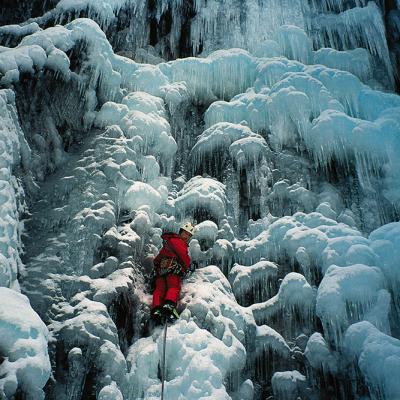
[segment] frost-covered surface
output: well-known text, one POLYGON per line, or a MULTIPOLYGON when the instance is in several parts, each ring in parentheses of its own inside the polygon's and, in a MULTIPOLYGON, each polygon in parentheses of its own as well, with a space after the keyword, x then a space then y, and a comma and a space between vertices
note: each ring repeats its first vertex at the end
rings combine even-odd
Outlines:
POLYGON ((27 297, 11 289, 0 287, 1 300, 0 307, 0 345, 2 361, 0 368, 0 397, 11 398, 16 394, 18 389, 26 393, 26 399, 44 399, 43 387, 49 378, 51 370, 47 347, 48 329, 36 313, 32 310, 27 297))
POLYGON ((22 197, 22 188, 13 174, 13 169, 21 160, 21 146, 25 159, 21 161, 27 163, 26 158, 29 158, 29 153, 26 152, 27 145, 20 127, 16 110, 15 99, 14 93, 10 90, 0 90, 0 113, 2 123, 0 129, 0 199, 0 225, 1 229, 0 240, 0 286, 5 287, 9 287, 19 290, 19 284, 17 279, 17 275, 22 272, 23 267, 20 258, 21 242, 20 237, 21 229, 21 225, 19 221, 19 215, 23 210, 23 205, 17 197, 22 197))
MULTIPOLYGON (((377 90, 392 87, 393 78, 380 7, 371 2, 357 1, 352 8, 344 1, 315 2, 266 0, 242 2, 197 1, 183 12, 181 1, 157 1, 151 11, 140 2, 62 0, 47 13, 26 25, 1 27, 0 66, 0 102, 0 285, 20 306, 26 325, 11 318, 10 329, 19 329, 29 343, 11 342, 0 346, 0 382, 8 379, 6 396, 33 396, 52 399, 159 399, 162 332, 149 322, 150 295, 146 282, 164 230, 175 230, 187 219, 198 223, 189 250, 199 269, 184 282, 180 307, 182 318, 168 329, 166 396, 171 399, 212 399, 259 400, 273 394, 277 398, 356 398, 393 399, 398 390, 393 371, 398 371, 399 297, 400 103, 399 95, 377 90), (203 55, 160 63, 159 55, 171 60, 190 47, 203 55), (133 60, 114 53, 124 43, 133 60), (127 15, 133 24, 123 33, 127 15), (53 379, 48 381, 50 352, 53 379), (146 57, 157 65, 139 63, 146 57), (31 302, 18 293, 20 286, 31 302)), ((7 316, 12 316, 11 306, 3 302, 7 316)))
POLYGON ((297 371, 276 372, 272 379, 272 386, 274 394, 277 399, 292 399, 300 397, 305 395, 306 381, 306 377, 297 371))
POLYGON ((355 357, 357 363, 361 373, 366 380, 370 387, 371 395, 377 398, 397 398, 399 391, 399 383, 396 371, 400 364, 400 341, 381 332, 373 325, 367 321, 363 321, 349 327, 346 333, 345 341, 345 345, 350 357, 355 357))
POLYGON ((17 278, 25 271, 21 262, 22 248, 21 232, 23 226, 20 220, 21 216, 26 209, 23 197, 24 193, 21 183, 14 174, 14 170, 19 163, 28 166, 30 156, 24 135, 19 124, 15 102, 15 94, 10 90, 0 90, 0 114, 1 118, 0 139, 0 267, 0 376, 0 397, 10 398, 20 391, 27 393, 27 399, 39 399, 44 398, 43 387, 50 376, 51 370, 47 347, 48 329, 31 306, 29 299, 20 293, 20 284, 17 278))
POLYGON ((250 266, 245 266, 237 264, 234 264, 233 268, 230 270, 229 277, 235 296, 241 304, 258 303, 267 298, 271 297, 276 289, 276 281, 278 274, 278 266, 272 262, 266 261, 260 261, 255 264, 250 266))
MULTIPOLYGON (((182 292, 181 307, 185 307, 178 322, 168 329, 167 349, 166 399, 188 398, 197 399, 204 398, 229 399, 224 383, 225 378, 244 368, 246 361, 245 343, 254 335, 254 322, 250 312, 239 307, 233 296, 228 282, 216 266, 205 267, 189 279, 182 292)), ((151 337, 140 339, 131 348, 127 359, 131 366, 130 374, 133 380, 133 397, 155 399, 160 397, 160 387, 157 370, 160 361, 159 357, 162 352, 162 328, 157 328, 151 337)))
MULTIPOLYGON (((34 29, 33 23, 44 25, 50 23, 65 23, 82 15, 94 19, 104 29, 108 31, 115 44, 121 51, 152 62, 156 61, 160 55, 165 58, 175 58, 183 52, 196 55, 202 51, 205 55, 216 49, 237 47, 244 48, 259 56, 271 57, 282 51, 286 56, 308 62, 312 60, 311 54, 312 42, 317 48, 326 47, 346 50, 364 46, 389 75, 389 85, 394 81, 389 51, 385 36, 385 13, 391 14, 389 27, 395 25, 394 11, 395 5, 389 8, 383 4, 361 0, 348 2, 338 1, 309 2, 302 0, 286 1, 270 0, 239 2, 233 0, 211 1, 200 0, 183 6, 180 0, 161 0, 152 5, 146 1, 110 0, 95 1, 91 0, 55 0, 44 7, 48 10, 43 16, 35 18, 26 30, 34 29), (298 28, 306 30, 310 38, 300 32, 298 28)), ((4 34, 12 34, 18 37, 24 32, 15 27, 11 33, 9 28, 4 34)), ((366 66, 360 64, 359 71, 365 70, 366 66)), ((392 50, 396 55, 395 45, 392 50)))
POLYGON ((326 374, 330 373, 335 374, 338 372, 338 360, 337 355, 330 350, 328 345, 323 336, 320 333, 316 332, 309 338, 305 351, 305 355, 308 361, 312 367, 316 370, 322 370, 326 374))

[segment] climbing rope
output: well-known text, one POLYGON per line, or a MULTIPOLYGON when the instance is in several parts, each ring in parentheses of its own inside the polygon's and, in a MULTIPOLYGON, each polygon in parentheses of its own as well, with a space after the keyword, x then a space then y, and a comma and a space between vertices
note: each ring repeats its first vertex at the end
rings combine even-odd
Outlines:
POLYGON ((168 326, 167 322, 167 318, 165 317, 164 327, 163 338, 163 349, 161 367, 161 377, 162 381, 161 392, 161 400, 164 400, 164 388, 166 365, 166 346, 167 330, 167 326, 168 326))

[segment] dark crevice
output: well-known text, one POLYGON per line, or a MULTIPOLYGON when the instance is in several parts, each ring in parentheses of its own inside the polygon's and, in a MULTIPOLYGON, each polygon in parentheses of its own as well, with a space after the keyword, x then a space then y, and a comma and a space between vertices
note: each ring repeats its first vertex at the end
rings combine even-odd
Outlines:
MULTIPOLYGON (((350 400, 355 398, 352 394, 352 383, 349 377, 341 377, 335 376, 328 372, 326 373, 322 372, 321 370, 315 371, 310 368, 308 373, 313 383, 313 388, 317 391, 319 395, 321 400, 350 400)), ((366 395, 369 393, 363 393, 366 395)))
POLYGON ((253 363, 249 366, 251 374, 259 389, 258 390, 259 399, 265 399, 272 394, 271 379, 273 375, 276 371, 285 371, 300 368, 293 363, 293 360, 284 359, 280 354, 275 352, 269 348, 265 348, 261 354, 256 357, 253 363))
POLYGON ((230 163, 229 160, 229 153, 225 147, 213 148, 212 154, 211 152, 206 153, 203 157, 201 164, 197 164, 193 159, 192 166, 193 164, 193 176, 207 174, 221 182, 225 180, 226 176, 227 169, 230 163))
POLYGON ((99 374, 99 372, 97 368, 93 365, 89 368, 89 371, 86 376, 81 398, 87 400, 96 400, 97 396, 96 395, 96 379, 99 374))
MULTIPOLYGON (((202 207, 196 207, 192 214, 193 216, 194 222, 195 220, 197 225, 198 224, 204 221, 209 220, 217 224, 218 224, 218 218, 214 215, 212 214, 210 210, 202 207)), ((185 217, 190 215, 188 214, 189 215, 185 215, 185 217)))
POLYGON ((157 20, 155 15, 156 5, 155 0, 148 0, 149 23, 150 29, 149 44, 154 47, 157 43, 159 38, 158 37, 158 25, 157 20))
POLYGON ((113 301, 109 308, 109 313, 117 328, 120 347, 123 354, 126 354, 130 345, 132 344, 134 340, 140 336, 140 332, 135 331, 135 327, 138 326, 137 315, 138 305, 128 293, 123 292, 113 301))
POLYGON ((385 0, 384 6, 385 10, 384 18, 386 29, 386 36, 389 48, 391 52, 392 62, 394 67, 395 85, 395 91, 400 94, 400 34, 399 30, 400 28, 394 21, 400 21, 400 11, 397 7, 397 3, 396 0, 385 0))
POLYGON ((11 0, 1 0, 0 3, 0 25, 5 25, 12 24, 21 23, 31 18, 38 17, 42 15, 47 11, 53 8, 59 0, 17 0, 19 1, 11 0))
POLYGON ((260 201, 261 191, 259 186, 254 182, 249 181, 248 177, 248 173, 246 169, 241 169, 239 176, 239 188, 240 198, 239 207, 241 211, 241 217, 243 220, 239 222, 239 226, 246 226, 249 219, 251 219, 255 221, 261 218, 260 201))
MULTIPOLYGON (((193 48, 191 44, 191 39, 190 35, 191 27, 191 21, 196 15, 194 7, 193 0, 189 0, 184 2, 184 8, 185 6, 184 13, 185 17, 184 21, 181 26, 181 34, 179 44, 179 49, 180 57, 184 58, 185 57, 195 56, 197 54, 193 54, 193 48)), ((199 45, 198 54, 200 54, 203 50, 203 45, 201 42, 199 45)))

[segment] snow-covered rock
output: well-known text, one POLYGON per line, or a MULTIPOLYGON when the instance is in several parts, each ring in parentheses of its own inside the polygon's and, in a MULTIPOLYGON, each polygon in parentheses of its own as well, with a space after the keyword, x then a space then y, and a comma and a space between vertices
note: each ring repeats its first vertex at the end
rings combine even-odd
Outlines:
POLYGON ((44 399, 43 388, 50 376, 51 368, 47 347, 48 335, 48 329, 41 319, 32 309, 27 297, 10 289, 2 287, 0 291, 0 345, 2 361, 0 365, 0 396, 4 398, 13 398, 19 389, 28 400, 44 399))

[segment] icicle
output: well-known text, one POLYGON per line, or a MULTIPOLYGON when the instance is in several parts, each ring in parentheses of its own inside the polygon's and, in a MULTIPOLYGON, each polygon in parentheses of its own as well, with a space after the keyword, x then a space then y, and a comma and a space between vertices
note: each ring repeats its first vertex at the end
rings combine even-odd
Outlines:
MULTIPOLYGON (((340 346, 342 342, 344 332, 350 324, 366 318, 368 312, 378 300, 378 293, 384 286, 383 275, 379 269, 358 264, 345 267, 339 267, 332 265, 327 271, 318 289, 317 304, 316 309, 324 327, 324 331, 327 337, 334 342, 336 347, 340 346)), ((381 310, 381 314, 382 322, 386 318, 389 311, 386 304, 386 310, 381 310)))
POLYGON ((365 7, 358 7, 344 11, 336 16, 331 14, 319 16, 312 21, 313 28, 318 33, 313 37, 318 47, 326 46, 335 48, 352 49, 359 47, 366 47, 372 55, 378 57, 383 64, 386 70, 390 85, 393 86, 394 80, 393 70, 386 41, 385 28, 381 13, 375 2, 370 1, 365 7), (324 38, 328 38, 327 43, 324 38))
POLYGON ((230 271, 229 278, 232 285, 232 289, 239 303, 244 306, 248 306, 254 303, 259 303, 265 301, 274 295, 277 289, 276 285, 278 270, 277 265, 268 261, 261 261, 251 266, 243 266, 236 263, 230 271))

